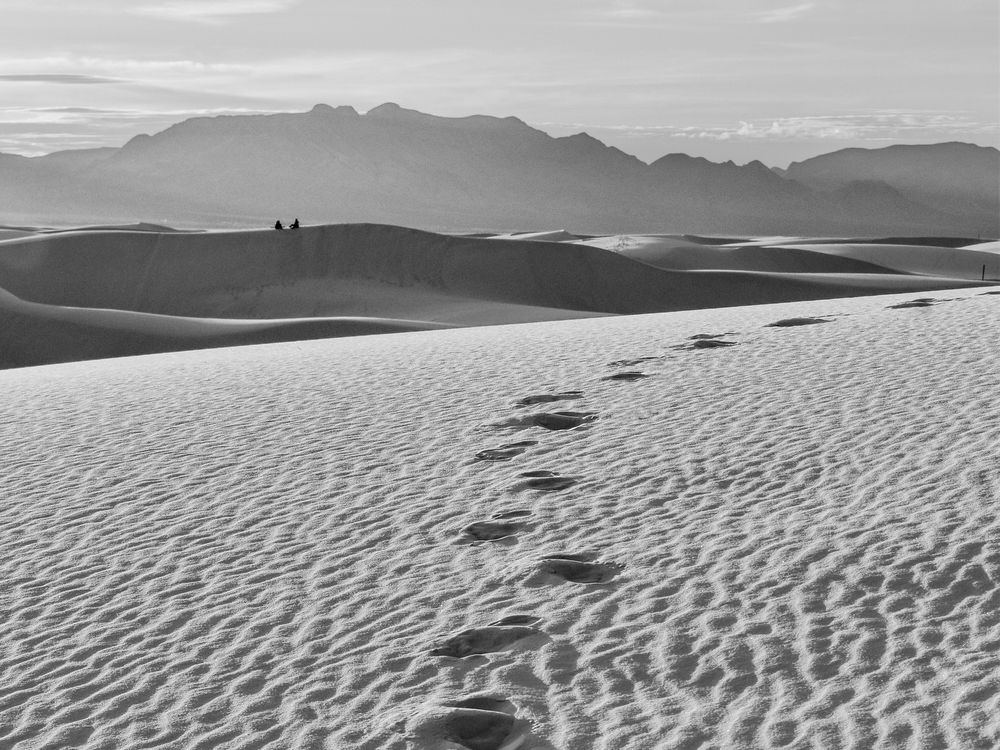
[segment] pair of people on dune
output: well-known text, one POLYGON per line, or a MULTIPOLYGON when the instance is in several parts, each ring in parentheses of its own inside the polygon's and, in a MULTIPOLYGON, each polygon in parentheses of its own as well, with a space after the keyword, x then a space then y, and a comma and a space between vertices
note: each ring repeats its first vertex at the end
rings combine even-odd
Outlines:
MULTIPOLYGON (((297 217, 289 226, 289 228, 294 229, 298 229, 300 226, 299 220, 297 217)), ((283 230, 284 228, 280 219, 275 222, 274 229, 277 230, 283 230)))

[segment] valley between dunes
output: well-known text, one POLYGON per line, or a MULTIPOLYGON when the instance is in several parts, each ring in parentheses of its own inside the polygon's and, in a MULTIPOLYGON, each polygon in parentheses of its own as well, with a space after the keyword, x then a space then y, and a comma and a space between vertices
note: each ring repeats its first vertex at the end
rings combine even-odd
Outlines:
MULTIPOLYGON (((1000 286, 909 293, 210 349, 0 371, 0 493, 6 504, 0 522, 0 748, 347 748, 369 750, 732 748, 986 748, 1000 745, 1000 466, 1000 407, 996 398, 1000 286)), ((185 246, 157 236, 160 252, 138 255, 130 272, 118 251, 103 257, 144 282, 106 286, 84 300, 56 295, 44 305, 132 303, 183 314, 248 310, 251 298, 217 292, 205 264, 184 265, 185 246)), ((561 265, 547 256, 570 252, 611 269, 635 263, 589 250, 544 245, 532 272, 537 280, 561 265)), ((33 269, 45 268, 46 253, 65 252, 68 279, 88 267, 43 237, 33 269)), ((647 282, 627 275, 638 302, 666 276, 644 265, 647 282)), ((267 263, 317 263, 306 246, 283 249, 267 263)), ((446 275, 433 278, 438 289, 467 291, 446 275)), ((585 300, 586 276, 564 282, 585 300)), ((538 282, 516 304, 535 305, 538 282)), ((906 283, 944 284, 897 274, 906 283)))
POLYGON ((66 231, 10 227, 0 230, 0 368, 211 347, 370 334, 758 304, 982 285, 984 279, 1000 279, 1000 255, 993 244, 958 238, 871 239, 783 237, 757 238, 650 235, 580 236, 565 231, 498 235, 445 235, 386 225, 349 224, 308 227, 292 231, 177 231, 154 225, 84 228, 66 231))

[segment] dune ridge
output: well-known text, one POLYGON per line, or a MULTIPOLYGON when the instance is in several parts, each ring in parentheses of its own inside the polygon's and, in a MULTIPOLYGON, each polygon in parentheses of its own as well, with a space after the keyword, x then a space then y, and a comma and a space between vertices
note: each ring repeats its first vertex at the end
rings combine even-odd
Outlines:
POLYGON ((997 258, 972 249, 906 248, 890 245, 808 244, 800 247, 706 245, 701 241, 664 235, 584 238, 565 232, 506 235, 501 241, 487 237, 451 236, 392 226, 362 224, 307 227, 293 231, 173 232, 149 225, 33 233, 0 241, 0 288, 10 294, 0 299, 0 365, 47 364, 84 357, 151 353, 187 348, 465 325, 484 325, 940 289, 975 282, 981 257, 997 258), (244 320, 243 324, 223 330, 217 319, 244 320), (924 261, 900 261, 916 253, 924 261), (197 326, 187 318, 212 319, 197 326), (133 313, 110 316, 108 309, 133 313), (141 314, 176 317, 153 319, 141 314))
POLYGON ((912 295, 894 295, 216 349, 0 372, 0 492, 7 504, 0 521, 3 627, 0 631, 0 744, 21 748, 347 747, 370 750, 645 748, 990 747, 998 742, 1000 552, 995 447, 1000 441, 1000 408, 994 398, 999 287, 912 295))
POLYGON ((0 319, 4 327, 0 343, 0 365, 7 367, 20 367, 70 361, 140 355, 194 349, 361 335, 371 335, 448 328, 446 324, 423 321, 354 317, 249 320, 172 316, 113 309, 82 308, 26 302, 0 288, 0 319))

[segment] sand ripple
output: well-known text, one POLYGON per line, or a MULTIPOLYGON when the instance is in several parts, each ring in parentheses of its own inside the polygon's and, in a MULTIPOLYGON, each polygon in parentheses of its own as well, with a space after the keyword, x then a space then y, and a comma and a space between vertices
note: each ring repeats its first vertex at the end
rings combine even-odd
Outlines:
POLYGON ((228 349, 0 372, 0 498, 0 748, 444 748, 446 735, 498 747, 514 738, 525 748, 985 748, 1000 745, 1000 482, 996 339, 999 298, 962 291, 929 308, 885 309, 897 296, 228 349), (600 416, 583 429, 546 430, 518 425, 524 394, 573 392, 572 408, 600 416), (456 545, 456 532, 487 519, 523 518, 512 538, 456 545), (464 632, 497 638, 462 659, 433 654, 430 648, 464 632), (738 346, 703 352, 679 346, 705 330, 730 331, 738 346), (641 359, 646 380, 607 383, 608 363, 641 359), (538 440, 507 461, 473 461, 478 452, 524 439, 538 440), (606 566, 581 582, 553 574, 552 560, 606 566), (522 484, 526 472, 577 479, 556 492, 539 492, 522 484), (827 324, 768 328, 776 320, 819 317, 827 324))

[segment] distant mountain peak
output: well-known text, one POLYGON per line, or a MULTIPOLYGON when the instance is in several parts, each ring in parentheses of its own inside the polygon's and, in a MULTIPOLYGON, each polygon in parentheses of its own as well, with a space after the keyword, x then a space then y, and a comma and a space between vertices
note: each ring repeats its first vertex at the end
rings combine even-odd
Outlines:
POLYGON ((399 119, 402 116, 413 114, 417 115, 428 116, 415 110, 405 109, 398 104, 393 102, 386 102, 367 111, 365 115, 366 117, 399 119))
POLYGON ((343 105, 335 108, 330 105, 323 103, 318 103, 310 110, 309 114, 321 116, 344 115, 355 117, 360 117, 359 113, 351 106, 343 105))
POLYGON ((652 162, 651 166, 660 168, 669 167, 675 168, 682 167, 687 167, 694 164, 711 165, 717 164, 703 157, 692 156, 685 153, 676 152, 665 155, 652 162))
POLYGON ((955 143, 861 151, 862 160, 845 151, 790 166, 786 177, 755 160, 743 165, 674 153, 648 164, 585 133, 555 137, 514 117, 431 115, 387 101, 361 114, 352 107, 320 103, 305 111, 189 118, 153 135, 136 135, 121 149, 72 151, 41 158, 0 157, 0 210, 32 216, 42 204, 49 215, 151 216, 161 223, 201 221, 210 216, 243 223, 250 217, 301 215, 306 221, 359 221, 457 228, 501 228, 559 224, 589 232, 683 229, 697 232, 766 234, 967 233, 970 229, 994 234, 997 223, 999 154, 995 149, 955 143))
POLYGON ((566 137, 567 140, 575 142, 585 142, 589 143, 596 142, 606 145, 604 144, 596 138, 585 132, 581 132, 566 137))
POLYGON ((473 128, 490 130, 507 129, 513 128, 534 131, 536 130, 515 116, 500 118, 488 115, 474 115, 458 117, 441 116, 424 113, 418 110, 405 108, 394 102, 386 102, 367 111, 364 117, 383 122, 454 128, 473 128))
POLYGON ((727 173, 737 171, 744 172, 771 173, 771 170, 758 160, 751 161, 745 165, 741 166, 730 160, 722 162, 714 162, 704 157, 697 157, 682 153, 670 153, 654 161, 651 165, 658 169, 679 169, 723 172, 727 173))

